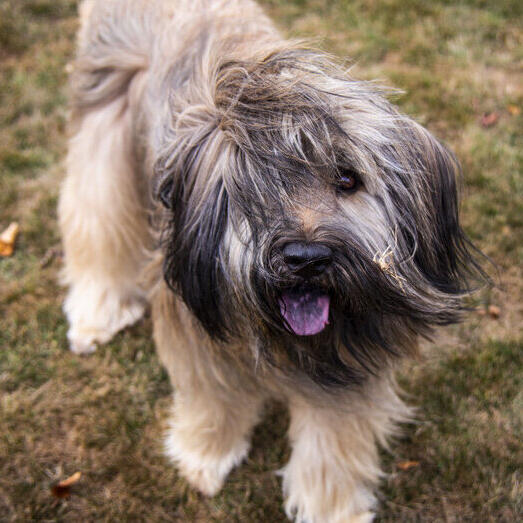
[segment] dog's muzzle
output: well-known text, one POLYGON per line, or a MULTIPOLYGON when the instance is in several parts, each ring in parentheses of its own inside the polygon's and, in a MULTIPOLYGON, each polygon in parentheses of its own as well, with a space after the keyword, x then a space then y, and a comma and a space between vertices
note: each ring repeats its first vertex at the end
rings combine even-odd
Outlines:
POLYGON ((328 325, 330 298, 325 292, 315 288, 308 283, 310 279, 322 274, 332 262, 332 250, 325 245, 318 243, 293 242, 286 245, 282 251, 284 262, 289 271, 303 279, 303 285, 283 292, 279 301, 281 313, 291 331, 300 336, 308 336, 318 334, 328 325))

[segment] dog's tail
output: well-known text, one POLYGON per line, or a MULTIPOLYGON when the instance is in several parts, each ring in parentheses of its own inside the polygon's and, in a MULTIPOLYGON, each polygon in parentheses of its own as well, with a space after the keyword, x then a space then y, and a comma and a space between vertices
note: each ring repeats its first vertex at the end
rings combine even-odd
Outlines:
POLYGON ((153 9, 147 8, 147 3, 134 0, 124 2, 112 0, 84 0, 79 7, 81 27, 78 36, 78 49, 76 59, 71 65, 71 108, 73 112, 89 110, 101 105, 106 105, 127 92, 132 81, 138 72, 147 70, 150 61, 152 36, 158 24, 158 16, 153 9))

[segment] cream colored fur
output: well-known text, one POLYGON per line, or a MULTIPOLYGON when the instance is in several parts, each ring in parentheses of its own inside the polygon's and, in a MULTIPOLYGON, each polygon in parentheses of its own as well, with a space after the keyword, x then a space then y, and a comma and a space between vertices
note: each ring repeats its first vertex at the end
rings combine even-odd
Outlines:
POLYGON ((136 191, 133 166, 129 162, 130 139, 129 132, 130 121, 125 98, 118 98, 107 105, 85 115, 70 141, 67 162, 68 176, 62 188, 59 211, 65 254, 63 281, 70 286, 64 306, 70 325, 68 336, 73 352, 92 352, 97 342, 106 343, 120 329, 133 323, 142 316, 145 303, 143 292, 136 284, 143 264, 147 231, 145 212, 136 191))
POLYGON ((409 412, 396 395, 390 381, 377 381, 363 393, 354 392, 341 395, 335 405, 315 405, 299 396, 290 398, 291 425, 288 431, 293 451, 289 462, 282 470, 286 514, 291 518, 312 523, 330 522, 337 523, 352 521, 372 521, 370 509, 376 506, 373 488, 382 475, 378 463, 377 443, 385 445, 387 436, 394 431, 392 420, 407 419, 409 412))

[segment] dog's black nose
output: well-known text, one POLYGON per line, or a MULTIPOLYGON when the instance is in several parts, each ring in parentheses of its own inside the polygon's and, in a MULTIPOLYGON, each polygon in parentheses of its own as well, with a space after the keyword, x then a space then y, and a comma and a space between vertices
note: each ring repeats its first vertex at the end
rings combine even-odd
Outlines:
POLYGON ((283 259, 285 263, 292 272, 304 277, 311 277, 321 274, 328 266, 332 260, 332 250, 324 244, 317 243, 291 242, 287 244, 283 249, 283 259))

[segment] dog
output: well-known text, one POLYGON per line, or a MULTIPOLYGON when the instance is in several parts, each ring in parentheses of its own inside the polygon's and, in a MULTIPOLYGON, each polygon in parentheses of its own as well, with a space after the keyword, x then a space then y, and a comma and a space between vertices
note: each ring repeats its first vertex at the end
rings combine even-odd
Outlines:
POLYGON ((67 338, 74 353, 88 353, 140 318, 147 306, 151 308, 155 344, 175 390, 173 414, 165 445, 167 454, 192 486, 210 497, 220 490, 229 471, 247 456, 251 432, 267 399, 285 401, 290 413, 291 458, 281 472, 287 517, 309 523, 372 521, 376 503, 375 488, 381 476, 377 451, 412 413, 399 397, 393 371, 402 357, 416 355, 419 338, 428 337, 436 326, 457 322, 464 313, 463 299, 481 271, 474 249, 460 228, 458 212, 459 163, 441 142, 386 100, 387 91, 373 83, 355 80, 326 54, 283 38, 257 4, 250 0, 83 0, 77 54, 71 73, 70 136, 66 178, 61 189, 59 215, 65 254, 63 280, 69 289, 63 306, 70 325, 67 338))

